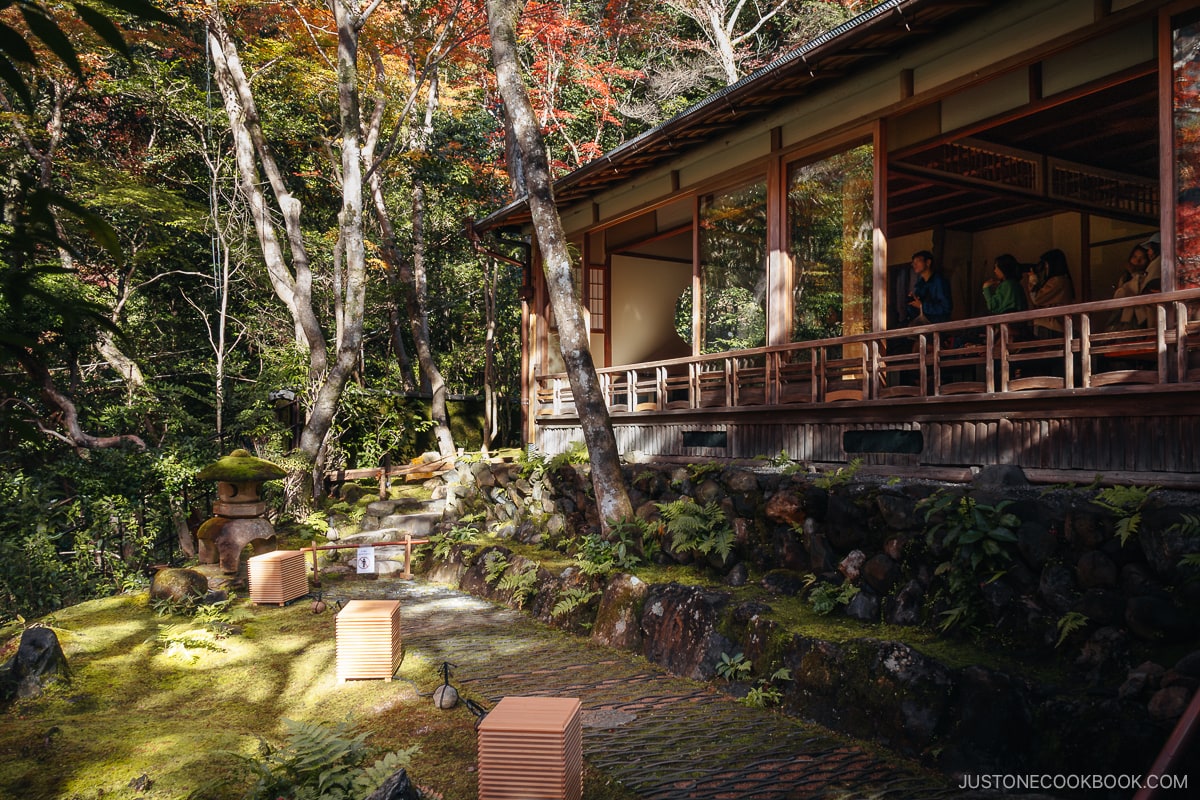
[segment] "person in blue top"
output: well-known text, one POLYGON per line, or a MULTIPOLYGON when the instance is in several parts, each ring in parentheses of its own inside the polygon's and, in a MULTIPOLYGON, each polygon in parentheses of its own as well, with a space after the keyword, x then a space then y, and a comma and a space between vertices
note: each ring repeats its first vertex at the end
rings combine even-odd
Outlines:
POLYGON ((917 325, 949 321, 953 309, 949 282, 944 275, 934 269, 934 256, 929 250, 921 250, 913 255, 911 265, 918 277, 910 294, 907 306, 907 325, 917 325))

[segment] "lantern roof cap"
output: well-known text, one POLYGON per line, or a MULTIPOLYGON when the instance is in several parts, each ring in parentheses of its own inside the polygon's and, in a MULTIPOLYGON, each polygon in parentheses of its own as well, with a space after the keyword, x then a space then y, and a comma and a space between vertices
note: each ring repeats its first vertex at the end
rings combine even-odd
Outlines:
POLYGON ((237 449, 200 470, 195 477, 200 480, 213 480, 232 483, 258 482, 283 478, 287 474, 286 470, 272 462, 254 456, 244 449, 237 449))

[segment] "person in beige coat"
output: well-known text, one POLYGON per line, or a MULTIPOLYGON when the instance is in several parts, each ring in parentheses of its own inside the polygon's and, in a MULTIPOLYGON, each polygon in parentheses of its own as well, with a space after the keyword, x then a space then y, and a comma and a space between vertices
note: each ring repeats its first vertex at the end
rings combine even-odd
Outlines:
MULTIPOLYGON (((1037 269, 1025 273, 1024 280, 1030 308, 1046 308, 1071 304, 1076 301, 1074 287, 1065 255, 1061 249, 1054 249, 1042 254, 1037 269)), ((1062 321, 1057 317, 1047 317, 1035 320, 1033 325, 1034 335, 1039 338, 1049 338, 1061 336, 1063 330, 1062 321)))

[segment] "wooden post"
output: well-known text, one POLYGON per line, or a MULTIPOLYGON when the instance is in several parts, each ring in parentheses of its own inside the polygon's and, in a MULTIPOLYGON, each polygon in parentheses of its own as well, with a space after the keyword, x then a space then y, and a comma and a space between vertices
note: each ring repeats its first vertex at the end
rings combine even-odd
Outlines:
POLYGON ((408 580, 412 578, 411 567, 411 560, 412 534, 406 532, 405 539, 404 570, 403 568, 402 578, 408 580))
POLYGON ((313 567, 313 581, 314 585, 320 586, 317 542, 313 539, 311 542, 312 547, 313 567))

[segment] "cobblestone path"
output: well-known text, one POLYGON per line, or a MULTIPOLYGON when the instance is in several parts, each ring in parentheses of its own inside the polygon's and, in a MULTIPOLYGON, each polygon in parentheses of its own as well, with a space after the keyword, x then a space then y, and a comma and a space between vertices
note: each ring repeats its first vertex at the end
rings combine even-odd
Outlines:
POLYGON ((919 769, 904 760, 873 751, 819 727, 768 711, 748 708, 704 683, 674 677, 642 659, 540 625, 519 612, 494 605, 458 591, 420 583, 388 580, 337 585, 324 593, 328 600, 381 598, 400 599, 404 649, 438 663, 448 661, 455 665, 452 682, 474 695, 487 698, 489 708, 506 695, 553 695, 579 698, 583 707, 584 755, 592 765, 646 800, 745 798, 768 800, 823 798, 843 800, 934 800, 959 796, 942 777, 919 769))

